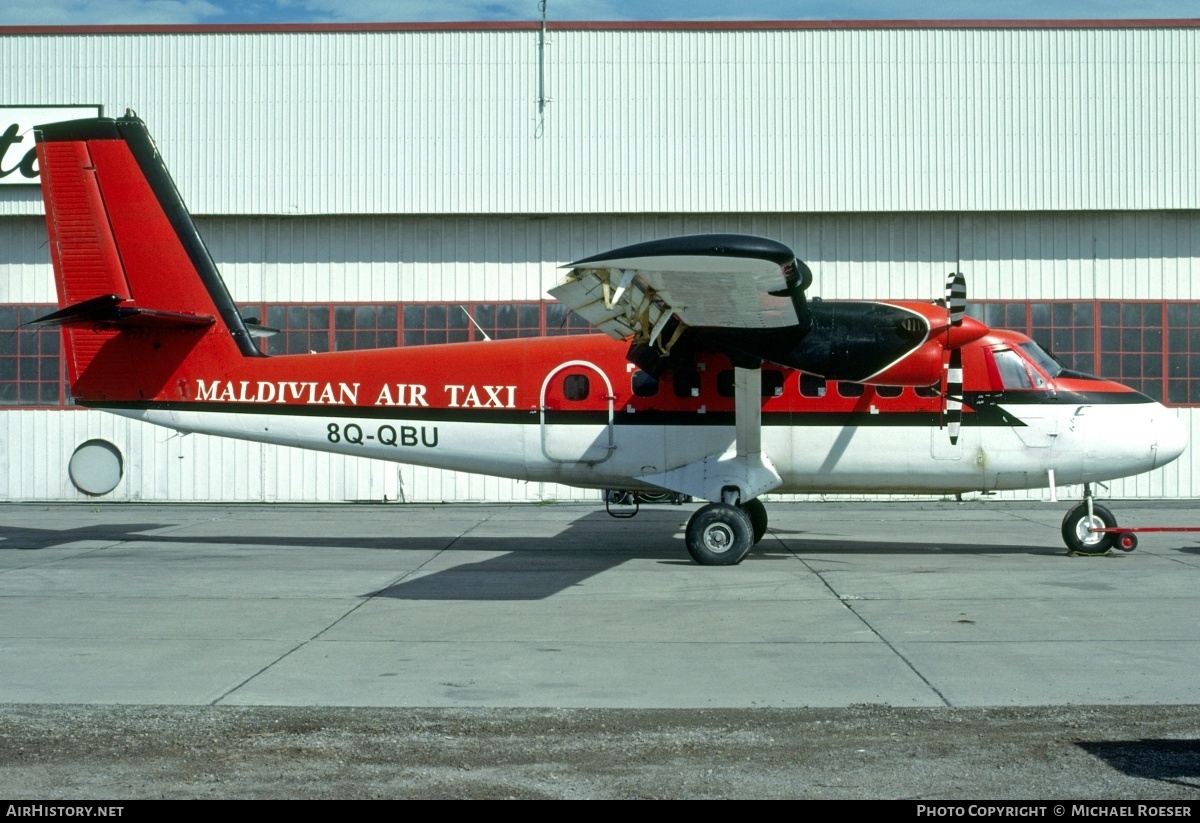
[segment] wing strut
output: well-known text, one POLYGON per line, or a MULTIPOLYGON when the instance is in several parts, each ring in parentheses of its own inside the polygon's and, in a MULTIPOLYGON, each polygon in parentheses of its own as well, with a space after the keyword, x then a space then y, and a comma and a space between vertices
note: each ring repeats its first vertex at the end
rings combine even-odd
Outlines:
POLYGON ((761 371, 760 367, 746 368, 735 367, 734 383, 735 403, 734 442, 723 452, 662 472, 637 478, 666 489, 698 498, 733 505, 743 504, 780 486, 783 482, 771 461, 762 451, 761 388, 761 371))

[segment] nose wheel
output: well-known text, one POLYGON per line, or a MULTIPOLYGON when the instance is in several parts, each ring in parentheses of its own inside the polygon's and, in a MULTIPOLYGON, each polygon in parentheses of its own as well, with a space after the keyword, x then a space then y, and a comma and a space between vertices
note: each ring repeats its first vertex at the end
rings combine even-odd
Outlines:
MULTIPOLYGON (((1093 531, 1095 529, 1108 529, 1116 527, 1116 519, 1108 509, 1089 500, 1085 500, 1068 511, 1062 523, 1062 536, 1070 552, 1082 555, 1098 555, 1107 553, 1113 546, 1117 538, 1113 533, 1093 531)), ((1134 537, 1133 545, 1128 548, 1121 546, 1123 550, 1129 551, 1137 544, 1134 537)))

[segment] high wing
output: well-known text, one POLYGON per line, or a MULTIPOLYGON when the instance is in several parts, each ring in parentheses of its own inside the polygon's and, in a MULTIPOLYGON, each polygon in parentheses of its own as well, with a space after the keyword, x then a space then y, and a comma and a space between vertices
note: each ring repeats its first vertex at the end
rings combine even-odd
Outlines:
MULTIPOLYGON (((809 270, 786 245, 768 239, 734 234, 707 234, 672 238, 636 244, 571 263, 566 280, 549 293, 616 340, 632 339, 629 358, 643 368, 656 372, 667 365, 679 341, 686 335, 711 348, 747 356, 746 351, 705 335, 705 329, 727 334, 805 336, 812 324, 804 293, 813 278, 809 270)), ((750 500, 781 485, 780 475, 761 448, 761 358, 750 355, 735 363, 735 439, 729 448, 697 460, 637 478, 642 481, 678 492, 731 504, 750 500)))
POLYGON ((705 327, 756 330, 794 328, 807 329, 810 322, 803 292, 812 281, 811 272, 786 245, 765 238, 732 234, 705 234, 663 239, 628 246, 571 263, 565 280, 549 293, 614 339, 629 339, 667 352, 688 328, 705 327))
POLYGON ((766 361, 831 379, 887 385, 940 386, 943 395, 944 419, 952 445, 957 441, 961 419, 962 366, 958 348, 988 332, 986 326, 962 317, 966 290, 961 273, 951 273, 944 303, 833 301, 807 302, 805 293, 813 274, 786 245, 765 238, 732 234, 705 234, 645 242, 575 261, 563 282, 549 293, 614 339, 631 341, 627 359, 654 376, 674 366, 683 366, 701 350, 728 355, 734 367, 734 441, 727 450, 636 478, 669 490, 736 506, 780 486, 780 477, 768 455, 762 453, 760 366, 766 361))

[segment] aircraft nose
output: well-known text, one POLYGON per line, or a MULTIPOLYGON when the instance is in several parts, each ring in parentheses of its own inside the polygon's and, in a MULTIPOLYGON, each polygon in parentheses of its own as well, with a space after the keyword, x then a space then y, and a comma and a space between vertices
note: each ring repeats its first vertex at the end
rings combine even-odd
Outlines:
POLYGON ((1157 445, 1155 463, 1155 468, 1163 466, 1179 457, 1188 446, 1188 432, 1182 421, 1166 409, 1161 409, 1154 421, 1157 445))

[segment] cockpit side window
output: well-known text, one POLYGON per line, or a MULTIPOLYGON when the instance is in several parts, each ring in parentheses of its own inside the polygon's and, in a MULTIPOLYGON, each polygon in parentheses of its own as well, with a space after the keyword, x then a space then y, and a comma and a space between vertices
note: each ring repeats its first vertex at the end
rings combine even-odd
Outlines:
POLYGON ((1021 349, 1031 361, 1051 378, 1057 377, 1066 367, 1052 354, 1044 350, 1035 341, 1019 345, 1021 349))
MULTIPOLYGON (((1034 384, 1024 360, 1014 351, 1007 349, 993 350, 994 359, 999 372, 1004 390, 1034 389, 1034 384)), ((1044 386, 1044 380, 1040 380, 1039 374, 1039 380, 1044 386)))

